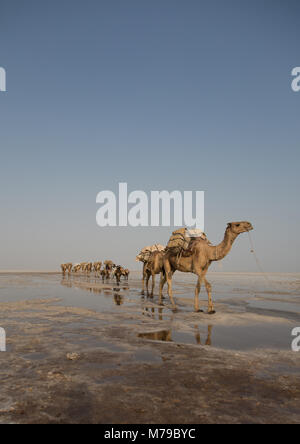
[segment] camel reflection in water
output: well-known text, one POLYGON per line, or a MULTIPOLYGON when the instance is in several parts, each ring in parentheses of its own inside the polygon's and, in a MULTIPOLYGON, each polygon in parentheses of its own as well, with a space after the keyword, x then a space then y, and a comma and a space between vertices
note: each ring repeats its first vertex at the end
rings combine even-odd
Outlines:
MULTIPOLYGON (((208 325, 207 337, 204 345, 209 346, 213 345, 212 344, 212 333, 213 327, 212 325, 208 325)), ((202 345, 200 332, 199 327, 200 326, 195 325, 195 336, 196 342, 198 345, 202 345)))
MULTIPOLYGON (((71 276, 67 275, 61 279, 61 285, 70 288, 75 287, 93 294, 103 294, 106 296, 113 296, 113 301, 116 306, 123 306, 125 299, 121 292, 122 290, 129 291, 129 286, 120 287, 120 286, 109 288, 99 288, 94 286, 90 279, 84 278, 80 280, 73 280, 71 276), (86 282, 91 283, 89 287, 86 282)), ((174 316, 168 317, 167 314, 164 318, 164 313, 165 307, 143 307, 143 311, 142 314, 146 317, 161 321, 166 320, 172 321, 174 316)), ((173 342, 172 335, 172 330, 163 330, 155 332, 138 334, 138 336, 146 339, 169 342, 173 342)), ((205 342, 202 342, 199 324, 195 326, 194 338, 197 345, 201 345, 212 346, 212 334, 213 326, 208 324, 207 331, 207 336, 205 342)), ((176 335, 180 337, 180 332, 176 331, 176 335)))
POLYGON ((143 313, 142 314, 147 317, 151 317, 152 319, 156 319, 162 321, 163 319, 163 308, 148 307, 144 307, 143 309, 143 313), (157 317, 156 315, 157 313, 157 317))
MULTIPOLYGON (((163 330, 159 331, 145 333, 141 333, 137 336, 144 339, 159 341, 169 342, 173 342, 172 334, 172 330, 163 330)), ((212 334, 213 326, 208 324, 207 329, 207 336, 205 342, 202 343, 201 336, 199 328, 196 324, 195 329, 194 337, 197 345, 201 345, 210 346, 212 345, 212 334)), ((180 336, 180 332, 176 332, 178 336, 180 336)))
POLYGON ((114 293, 114 301, 117 306, 123 305, 124 301, 124 297, 120 294, 118 293, 114 293))
MULTIPOLYGON (((61 281, 61 285, 70 288, 75 287, 94 294, 102 294, 102 293, 107 296, 111 296, 113 292, 113 298, 115 305, 120 306, 124 304, 124 298, 125 297, 120 294, 121 288, 117 288, 105 289, 99 288, 92 286, 88 287, 85 283, 87 280, 83 279, 81 282, 77 280, 76 281, 72 280, 71 276, 64 276, 61 281), (83 281, 84 283, 84 284, 80 283, 83 281)), ((127 286, 123 287, 122 286, 122 290, 127 290, 130 288, 127 286)))

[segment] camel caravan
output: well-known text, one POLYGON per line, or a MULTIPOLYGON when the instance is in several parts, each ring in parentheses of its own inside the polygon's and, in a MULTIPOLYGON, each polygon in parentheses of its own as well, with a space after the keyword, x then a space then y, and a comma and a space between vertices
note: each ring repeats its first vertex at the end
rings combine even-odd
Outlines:
POLYGON ((112 278, 116 278, 117 282, 119 283, 122 277, 128 281, 130 273, 129 269, 125 268, 120 265, 115 265, 112 260, 107 260, 102 263, 101 261, 95 262, 84 262, 73 265, 72 263, 61 264, 61 269, 63 276, 67 275, 75 274, 73 275, 83 274, 89 276, 94 273, 95 277, 101 277, 103 281, 108 280, 112 278))
MULTIPOLYGON (((143 263, 142 282, 142 293, 144 296, 146 287, 147 296, 153 297, 155 286, 156 275, 160 275, 159 298, 159 304, 163 306, 163 290, 166 283, 168 287, 168 296, 171 302, 173 310, 177 309, 173 296, 172 281, 173 276, 176 271, 195 274, 198 278, 195 290, 194 299, 194 306, 195 312, 203 312, 199 307, 199 296, 202 285, 205 285, 208 298, 208 314, 214 314, 215 312, 212 298, 212 287, 206 277, 209 268, 212 263, 223 259, 228 255, 232 248, 233 244, 239 235, 253 230, 252 224, 246 221, 228 223, 225 232, 222 242, 217 245, 212 245, 203 231, 196 229, 192 229, 182 228, 173 232, 166 247, 160 244, 156 244, 143 248, 136 258, 136 261, 143 263), (150 293, 149 291, 149 281, 152 277, 152 285, 150 293)), ((83 273, 88 276, 93 273, 104 281, 114 277, 119 285, 121 278, 128 280, 130 273, 128 269, 114 263, 110 259, 103 262, 85 262, 76 264, 68 263, 61 265, 61 269, 64 276, 68 273, 69 275, 83 273)))
POLYGON ((153 297, 155 282, 155 276, 160 274, 159 300, 159 304, 163 306, 163 289, 166 282, 168 286, 168 295, 172 305, 173 310, 177 309, 173 296, 172 283, 172 278, 176 270, 177 271, 196 274, 198 278, 195 290, 194 303, 195 312, 203 312, 199 307, 199 296, 202 284, 204 283, 208 297, 208 314, 213 315, 215 312, 212 297, 212 287, 206 278, 207 271, 212 263, 224 259, 230 252, 234 242, 240 234, 253 230, 252 224, 243 220, 242 222, 232 222, 227 225, 223 239, 221 243, 215 246, 208 240, 205 234, 200 230, 189 230, 184 228, 174 231, 166 247, 158 244, 143 248, 135 260, 143 262, 142 289, 142 295, 145 291, 145 280, 146 284, 147 295, 153 297), (149 281, 152 276, 152 286, 150 294, 149 292, 149 281))

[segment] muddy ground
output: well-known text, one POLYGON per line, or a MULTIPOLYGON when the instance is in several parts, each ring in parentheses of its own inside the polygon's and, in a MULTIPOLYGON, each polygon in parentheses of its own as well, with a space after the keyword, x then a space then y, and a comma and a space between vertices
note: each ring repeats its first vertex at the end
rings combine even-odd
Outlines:
MULTIPOLYGON (((173 313, 165 299, 165 308, 158 307, 156 295, 152 300, 140 296, 140 282, 134 277, 117 287, 113 282, 102 283, 94 278, 81 277, 61 279, 60 275, 4 275, 0 275, 0 326, 7 331, 7 352, 0 352, 0 423, 103 423, 107 424, 146 423, 176 424, 251 423, 298 423, 300 419, 300 353, 291 352, 291 330, 300 325, 299 313, 292 308, 299 305, 299 276, 274 277, 277 291, 262 282, 255 286, 253 277, 226 275, 226 280, 220 273, 216 278, 216 315, 210 316, 205 313, 193 314, 192 303, 193 282, 178 280, 176 290, 179 312, 173 313), (279 303, 291 305, 278 307, 279 303)), ((202 304, 205 309, 205 295, 202 304)))

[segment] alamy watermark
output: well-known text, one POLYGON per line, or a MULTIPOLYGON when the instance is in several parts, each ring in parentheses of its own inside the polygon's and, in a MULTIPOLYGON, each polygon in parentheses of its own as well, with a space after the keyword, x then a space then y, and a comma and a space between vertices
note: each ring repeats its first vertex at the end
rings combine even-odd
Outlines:
POLYGON ((101 205, 97 213, 96 218, 97 224, 101 227, 125 227, 129 226, 134 227, 157 227, 159 226, 168 227, 172 226, 179 227, 185 226, 189 228, 196 228, 204 231, 204 191, 175 191, 171 192, 165 191, 151 191, 150 196, 144 191, 133 191, 128 195, 128 187, 127 183, 119 183, 118 198, 113 191, 102 191, 97 195, 96 202, 101 205))
POLYGON ((295 335, 295 339, 292 342, 292 351, 297 352, 299 352, 300 350, 300 327, 297 327, 293 329, 291 334, 294 338, 295 335))
POLYGON ((4 329, 2 328, 0 328, 0 352, 6 352, 6 333, 4 329))
POLYGON ((6 92, 6 72, 4 68, 0 67, 0 92, 6 92))
POLYGON ((292 75, 294 78, 291 85, 294 92, 299 92, 300 90, 300 67, 295 67, 292 71, 292 75))

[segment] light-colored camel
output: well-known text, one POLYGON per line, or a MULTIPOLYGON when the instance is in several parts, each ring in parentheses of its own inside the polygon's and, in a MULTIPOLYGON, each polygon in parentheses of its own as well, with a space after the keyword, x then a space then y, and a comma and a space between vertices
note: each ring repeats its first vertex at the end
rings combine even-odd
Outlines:
POLYGON ((73 268, 73 272, 76 273, 78 273, 81 269, 81 264, 75 264, 73 268))
POLYGON ((73 264, 71 263, 67 263, 65 264, 61 264, 61 268, 63 275, 65 275, 67 271, 70 274, 72 272, 73 264))
POLYGON ((67 270, 66 265, 67 264, 61 264, 61 270, 63 275, 65 275, 67 270))
POLYGON ((164 256, 165 252, 163 251, 156 251, 151 254, 151 255, 148 261, 146 262, 144 271, 146 278, 146 285, 147 295, 149 295, 149 280, 151 276, 152 278, 152 286, 150 296, 152 297, 154 292, 155 284, 155 276, 159 273, 161 277, 161 281, 163 280, 164 276, 164 256))
POLYGON ((106 274, 106 279, 110 279, 111 274, 116 267, 116 266, 111 260, 107 260, 104 262, 106 274))
POLYGON ((100 275, 101 268, 102 266, 102 262, 100 261, 96 262, 94 262, 93 267, 94 271, 96 276, 100 275))
POLYGON ((194 273, 198 276, 198 280, 195 291, 194 306, 196 312, 199 312, 199 295, 203 281, 205 283, 208 299, 208 314, 214 314, 215 312, 212 300, 212 289, 211 284, 207 281, 206 276, 208 269, 212 262, 221 260, 226 257, 231 250, 233 243, 240 234, 253 230, 252 224, 243 220, 242 222, 233 222, 228 224, 225 233, 224 239, 219 245, 215 246, 210 245, 204 240, 200 238, 196 240, 191 241, 190 249, 190 253, 184 253, 181 257, 173 254, 171 251, 167 251, 163 260, 165 274, 161 280, 160 287, 160 303, 162 303, 162 291, 166 280, 168 284, 168 292, 173 308, 176 309, 176 305, 173 298, 172 283, 172 277, 175 271, 194 273))
POLYGON ((130 279, 129 278, 130 270, 128 269, 124 269, 123 271, 123 275, 126 280, 130 279))
MULTIPOLYGON (((142 262, 143 264, 142 279, 142 293, 140 294, 144 295, 145 293, 145 282, 146 282, 149 271, 147 273, 147 264, 153 252, 161 252, 165 251, 165 247, 159 244, 154 244, 154 245, 147 247, 143 248, 140 253, 136 256, 136 261, 138 262, 142 262)), ((147 286, 147 290, 148 292, 148 288, 147 286)), ((149 283, 149 278, 148 281, 149 283)))
POLYGON ((82 272, 86 271, 87 262, 83 262, 79 265, 81 265, 81 268, 82 272))

